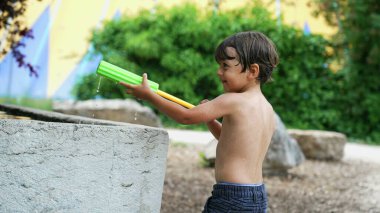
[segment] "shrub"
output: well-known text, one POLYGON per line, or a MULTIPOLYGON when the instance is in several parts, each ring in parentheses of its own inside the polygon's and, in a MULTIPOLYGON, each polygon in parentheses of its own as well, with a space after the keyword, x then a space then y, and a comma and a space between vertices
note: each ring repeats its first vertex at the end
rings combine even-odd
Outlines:
POLYGON ((379 77, 380 64, 380 1, 376 0, 359 1, 351 0, 314 0, 313 3, 317 6, 316 15, 323 15, 327 22, 333 26, 336 26, 339 30, 333 38, 334 53, 339 61, 343 62, 340 72, 345 74, 344 85, 342 92, 337 95, 341 100, 340 104, 336 106, 343 115, 338 127, 338 131, 349 132, 351 136, 364 138, 380 144, 380 107, 378 106, 380 102, 380 75, 379 77))

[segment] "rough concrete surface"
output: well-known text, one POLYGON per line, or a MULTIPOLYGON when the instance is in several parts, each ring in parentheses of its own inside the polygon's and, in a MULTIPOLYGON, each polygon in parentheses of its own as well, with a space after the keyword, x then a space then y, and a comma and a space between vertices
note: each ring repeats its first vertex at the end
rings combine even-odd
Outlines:
POLYGON ((0 120, 0 212, 159 212, 160 208, 164 177, 165 173, 168 144, 168 134, 164 130, 136 125, 118 126, 90 125, 84 124, 54 123, 30 120, 0 120))

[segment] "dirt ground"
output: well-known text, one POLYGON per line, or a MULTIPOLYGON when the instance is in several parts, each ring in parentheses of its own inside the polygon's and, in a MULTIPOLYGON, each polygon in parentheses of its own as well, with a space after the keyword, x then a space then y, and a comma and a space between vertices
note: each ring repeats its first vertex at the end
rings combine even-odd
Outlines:
MULTIPOLYGON (((264 181, 266 185, 268 193, 268 212, 273 213, 335 212, 354 213, 362 212, 369 213, 380 213, 380 164, 371 164, 358 161, 330 162, 312 161, 308 160, 298 167, 290 170, 288 175, 279 177, 277 176, 265 176, 264 181)), ((213 168, 202 168, 199 152, 203 150, 203 145, 197 145, 171 144, 169 149, 162 201, 161 213, 193 213, 202 211, 204 203, 211 193, 212 186, 215 182, 213 168)))

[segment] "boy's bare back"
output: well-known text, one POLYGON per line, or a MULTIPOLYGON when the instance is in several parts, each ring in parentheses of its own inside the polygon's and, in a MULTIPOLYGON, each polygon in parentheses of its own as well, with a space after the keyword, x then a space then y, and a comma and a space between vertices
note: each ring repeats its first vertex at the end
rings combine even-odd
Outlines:
POLYGON ((222 127, 216 151, 215 176, 217 182, 225 182, 251 184, 252 183, 262 183, 262 164, 273 134, 275 125, 274 113, 271 105, 261 93, 255 89, 241 93, 234 94, 237 100, 240 104, 230 115, 223 117, 222 127))

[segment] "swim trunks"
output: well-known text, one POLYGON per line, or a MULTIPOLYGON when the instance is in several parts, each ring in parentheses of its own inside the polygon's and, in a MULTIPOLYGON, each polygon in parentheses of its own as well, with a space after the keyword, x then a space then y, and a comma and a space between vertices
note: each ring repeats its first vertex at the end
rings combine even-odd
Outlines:
POLYGON ((203 213, 255 213, 265 213, 267 208, 267 196, 264 184, 241 184, 221 182, 213 186, 212 196, 208 199, 204 207, 203 213))

